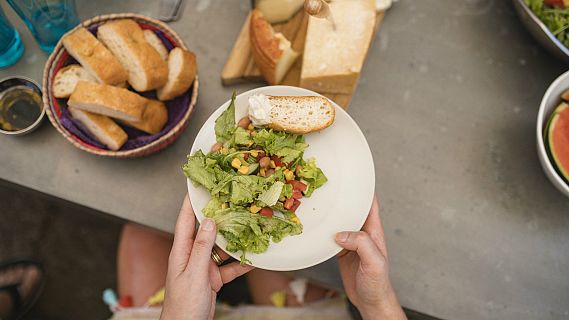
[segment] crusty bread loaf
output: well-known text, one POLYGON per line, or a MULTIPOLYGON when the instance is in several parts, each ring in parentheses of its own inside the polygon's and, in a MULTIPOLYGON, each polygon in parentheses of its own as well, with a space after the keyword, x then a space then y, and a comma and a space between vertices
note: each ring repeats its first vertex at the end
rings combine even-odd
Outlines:
POLYGON ((127 140, 128 137, 124 130, 111 119, 109 117, 92 113, 71 107, 67 108, 74 119, 80 122, 92 137, 108 147, 111 150, 118 151, 127 140))
POLYGON ((107 85, 84 81, 79 81, 74 91, 68 101, 68 105, 75 108, 127 121, 140 121, 145 110, 148 100, 135 93, 123 88, 120 88, 107 85))
POLYGON ((146 41, 143 31, 140 27, 134 20, 125 19, 108 22, 99 27, 97 34, 99 38, 119 60, 128 73, 128 81, 135 90, 141 92, 160 88, 166 84, 168 77, 168 67, 166 62, 161 58, 159 53, 146 41))
POLYGON ((267 96, 271 106, 270 113, 270 122, 269 127, 280 131, 284 131, 297 134, 303 134, 316 131, 319 131, 328 127, 334 122, 335 116, 335 109, 328 99, 320 96, 267 96))
POLYGON ((120 122, 132 127, 133 127, 150 134, 156 134, 160 132, 163 128, 167 122, 168 118, 168 114, 166 106, 162 102, 155 100, 149 100, 144 113, 141 121, 134 122, 130 121, 122 121, 120 122))
POLYGON ((92 82, 97 82, 97 79, 87 72, 84 68, 77 64, 72 64, 61 69, 57 72, 54 78, 53 87, 53 93, 56 98, 67 98, 71 95, 74 90, 76 85, 79 80, 91 81, 92 82))
POLYGON ((255 63, 268 83, 273 85, 281 82, 288 71, 300 55, 292 49, 290 41, 285 38, 281 33, 275 33, 272 27, 258 8, 252 11, 250 19, 249 34, 251 45, 251 50, 255 63))
POLYGON ((194 80, 196 75, 196 56, 191 52, 178 47, 176 47, 169 53, 168 60, 168 67, 169 69, 168 80, 165 86, 157 90, 157 95, 158 99, 164 101, 172 99, 183 94, 190 87, 194 80))
POLYGON ((61 41, 69 54, 79 62, 86 71, 96 78, 98 82, 113 85, 123 83, 128 79, 128 74, 113 54, 90 32, 86 29, 82 27, 65 36, 61 41))
POLYGON ((147 30, 143 30, 144 36, 147 42, 158 52, 160 56, 164 61, 168 61, 168 51, 158 36, 152 30, 146 29, 147 30))

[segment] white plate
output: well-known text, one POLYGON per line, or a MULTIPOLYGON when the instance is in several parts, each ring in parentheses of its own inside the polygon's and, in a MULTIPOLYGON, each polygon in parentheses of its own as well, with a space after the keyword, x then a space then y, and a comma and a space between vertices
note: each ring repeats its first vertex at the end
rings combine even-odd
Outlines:
MULTIPOLYGON (((267 270, 284 271, 303 269, 324 262, 342 250, 334 241, 335 234, 340 231, 351 231, 360 230, 371 207, 375 186, 375 176, 373 160, 370 149, 364 136, 355 122, 343 109, 334 103, 336 110, 335 124, 320 132, 306 135, 306 140, 309 145, 305 152, 305 159, 316 157, 317 164, 328 178, 328 182, 314 192, 310 198, 302 198, 302 203, 296 213, 304 226, 303 233, 299 235, 286 237, 279 243, 271 243, 267 251, 261 254, 246 253, 253 266, 267 270)), ((312 91, 296 87, 282 86, 268 86, 255 89, 238 95, 236 99, 236 121, 247 114, 248 97, 253 94, 263 93, 269 95, 320 95, 312 91)), ((191 150, 191 155, 201 148, 206 154, 215 142, 214 122, 229 105, 229 100, 215 111, 205 123, 197 135, 191 150)), ((198 220, 204 219, 202 211, 212 196, 202 187, 195 187, 188 178, 189 196, 198 220)), ((219 234, 215 243, 224 250, 227 241, 219 234)), ((241 252, 227 253, 239 260, 241 252)))

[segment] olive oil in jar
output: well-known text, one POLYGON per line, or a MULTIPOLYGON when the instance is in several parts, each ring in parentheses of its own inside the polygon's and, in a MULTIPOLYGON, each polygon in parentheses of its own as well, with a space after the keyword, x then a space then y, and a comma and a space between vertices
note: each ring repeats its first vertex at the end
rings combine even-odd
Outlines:
POLYGON ((29 87, 23 86, 16 86, 5 91, 0 97, 0 129, 6 131, 17 131, 28 128, 40 118, 42 110, 42 101, 40 95, 29 87))

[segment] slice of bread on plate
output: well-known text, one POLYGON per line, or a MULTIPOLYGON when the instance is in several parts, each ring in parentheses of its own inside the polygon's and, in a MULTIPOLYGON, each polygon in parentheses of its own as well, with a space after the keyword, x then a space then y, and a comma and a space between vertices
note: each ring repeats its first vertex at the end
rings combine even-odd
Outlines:
POLYGON ((73 118, 83 125, 84 129, 88 130, 88 134, 93 138, 97 140, 106 146, 111 150, 115 151, 120 149, 128 139, 126 132, 111 119, 109 117, 92 113, 87 111, 81 110, 70 106, 68 109, 73 118))
POLYGON ((168 67, 169 69, 168 80, 164 87, 157 89, 157 95, 158 99, 163 101, 170 100, 185 93, 193 82, 196 75, 196 56, 191 52, 178 47, 176 47, 169 53, 168 60, 168 67))
POLYGON ((252 53, 255 63, 268 83, 272 85, 279 84, 299 56, 297 52, 292 49, 290 41, 285 38, 281 33, 275 33, 271 25, 263 15, 260 10, 256 9, 251 12, 249 32, 252 53))
POLYGON ((54 78, 53 87, 53 93, 56 98, 67 98, 71 95, 74 90, 77 83, 81 80, 89 81, 94 82, 98 82, 97 79, 84 69, 84 68, 77 64, 73 64, 65 67, 59 70, 56 74, 54 78))
POLYGON ((128 82, 135 90, 140 92, 147 91, 159 88, 165 85, 168 79, 168 64, 161 58, 159 53, 145 39, 143 31, 135 21, 130 19, 121 19, 105 23, 99 27, 97 33, 98 37, 118 59, 121 64, 128 71, 128 82))
POLYGON ((147 29, 142 31, 146 40, 159 54, 162 59, 162 60, 167 61, 168 59, 168 51, 159 37, 151 30, 147 29))
POLYGON ((83 27, 79 28, 62 38, 62 42, 68 53, 80 63, 82 67, 100 82, 112 85, 123 83, 127 80, 128 76, 127 72, 122 66, 117 59, 93 34, 83 27))
POLYGON ((140 121, 147 105, 148 99, 144 98, 133 92, 126 89, 112 86, 85 81, 79 81, 76 86, 68 101, 68 105, 75 108, 127 121, 140 121))
POLYGON ((144 113, 141 121, 119 121, 124 124, 138 129, 152 135, 160 132, 164 127, 167 122, 168 118, 168 114, 166 106, 162 102, 155 100, 149 100, 144 113))
POLYGON ((298 134, 303 134, 322 130, 330 126, 334 122, 335 116, 335 109, 328 99, 320 96, 268 96, 260 94, 249 97, 249 117, 255 126, 266 126, 275 130, 288 132, 298 134))

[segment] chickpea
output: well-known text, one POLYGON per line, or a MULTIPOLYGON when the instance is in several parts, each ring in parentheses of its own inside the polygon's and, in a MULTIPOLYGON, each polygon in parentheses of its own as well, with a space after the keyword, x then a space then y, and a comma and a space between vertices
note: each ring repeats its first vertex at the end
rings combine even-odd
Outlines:
POLYGON ((270 164, 271 159, 270 158, 265 156, 266 157, 261 158, 259 162, 260 167, 263 168, 268 168, 270 164))
POLYGON ((275 173, 275 170, 273 169, 267 169, 265 173, 265 176, 268 177, 275 173))
POLYGON ((221 143, 216 143, 211 147, 211 151, 213 152, 217 152, 220 151, 223 146, 223 144, 221 143))
POLYGON ((244 129, 247 129, 250 124, 251 124, 251 120, 246 116, 242 118, 241 118, 238 123, 238 126, 244 129))

